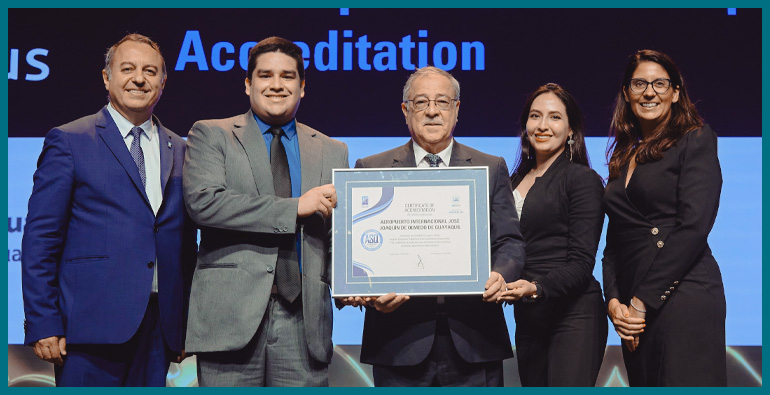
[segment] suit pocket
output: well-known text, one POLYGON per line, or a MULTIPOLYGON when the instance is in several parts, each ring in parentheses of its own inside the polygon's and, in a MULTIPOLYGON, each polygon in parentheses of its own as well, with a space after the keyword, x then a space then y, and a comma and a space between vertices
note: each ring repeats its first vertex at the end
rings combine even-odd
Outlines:
POLYGON ((87 255, 85 256, 79 256, 71 258, 66 259, 64 263, 88 263, 108 260, 110 256, 102 255, 87 255))
POLYGON ((202 263, 197 265, 197 269, 202 269, 221 268, 237 268, 239 264, 233 263, 202 263))

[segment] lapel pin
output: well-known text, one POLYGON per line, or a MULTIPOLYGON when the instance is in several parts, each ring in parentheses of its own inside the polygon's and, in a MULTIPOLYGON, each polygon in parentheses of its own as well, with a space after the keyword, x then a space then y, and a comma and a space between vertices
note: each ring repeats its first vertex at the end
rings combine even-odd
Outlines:
POLYGON ((168 144, 168 148, 171 149, 172 148, 172 144, 169 140, 168 144))

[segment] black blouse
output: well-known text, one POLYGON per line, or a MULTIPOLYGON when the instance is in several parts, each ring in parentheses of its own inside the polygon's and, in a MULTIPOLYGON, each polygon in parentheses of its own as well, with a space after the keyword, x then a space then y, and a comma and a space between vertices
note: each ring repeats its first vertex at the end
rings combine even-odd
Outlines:
MULTIPOLYGON (((525 240, 526 262, 521 278, 528 280, 537 280, 542 292, 541 299, 554 298, 591 291, 601 291, 598 283, 592 276, 596 254, 604 220, 602 208, 603 183, 601 177, 589 167, 571 162, 561 154, 543 175, 535 180, 525 199, 520 220, 520 227, 525 240)), ((512 186, 516 189, 522 178, 518 173, 512 177, 512 186)))

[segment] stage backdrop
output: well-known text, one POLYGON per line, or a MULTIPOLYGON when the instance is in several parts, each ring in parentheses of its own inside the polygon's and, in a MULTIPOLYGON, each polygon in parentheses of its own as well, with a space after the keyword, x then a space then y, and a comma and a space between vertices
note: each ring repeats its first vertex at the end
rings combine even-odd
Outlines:
MULTIPOLYGON (((139 32, 159 42, 167 63, 168 83, 155 113, 166 126, 184 137, 195 120, 232 116, 249 110, 244 84, 248 48, 271 34, 285 37, 302 46, 307 83, 297 119, 349 144, 351 167, 356 159, 406 143, 409 134, 399 107, 404 81, 415 68, 433 64, 452 73, 461 82, 461 109, 455 134, 460 142, 504 158, 512 168, 518 155, 519 113, 528 93, 546 82, 557 82, 573 93, 585 113, 591 164, 605 178, 607 174, 605 154, 608 126, 627 55, 647 47, 671 54, 683 72, 692 98, 705 119, 719 135, 719 154, 724 182, 719 213, 709 241, 722 272, 727 296, 727 345, 761 347, 761 163, 761 9, 323 9, 8 9, 9 72, 8 77, 8 345, 23 343, 23 311, 20 282, 21 239, 32 178, 44 135, 53 127, 98 111, 107 101, 101 74, 104 51, 126 33, 139 32)), ((333 339, 336 345, 360 345, 363 314, 356 309, 335 310, 333 339)), ((512 338, 516 327, 510 306, 505 310, 512 338)), ((601 281, 602 240, 594 274, 601 281)), ((620 345, 618 336, 611 329, 608 344, 620 345)))

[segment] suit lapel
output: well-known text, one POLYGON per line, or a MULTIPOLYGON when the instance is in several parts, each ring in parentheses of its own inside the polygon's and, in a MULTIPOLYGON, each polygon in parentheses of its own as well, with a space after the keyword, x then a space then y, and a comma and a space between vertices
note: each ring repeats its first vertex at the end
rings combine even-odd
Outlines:
POLYGON ((402 146, 400 150, 397 150, 394 154, 393 162, 391 167, 417 167, 414 155, 413 142, 410 138, 406 145, 402 146))
POLYGON ((248 158, 257 190, 258 194, 263 195, 275 195, 273 183, 273 179, 268 152, 263 137, 255 120, 251 109, 240 119, 234 125, 233 133, 244 149, 248 158))
POLYGON ((452 151, 449 166, 455 167, 456 166, 472 166, 472 158, 469 153, 465 146, 459 143, 455 139, 452 151))
POLYGON ((171 139, 164 127, 160 123, 158 119, 153 116, 155 124, 157 125, 158 133, 158 142, 160 151, 160 158, 161 192, 164 197, 165 195, 165 190, 173 165, 173 147, 171 144, 171 139))
POLYGON ((321 142, 317 139, 315 131, 296 121, 297 136, 300 150, 301 172, 301 177, 302 181, 301 192, 303 194, 309 190, 321 184, 321 171, 323 167, 323 155, 321 142))
POLYGON ((124 169, 149 208, 152 209, 144 187, 142 184, 140 175, 136 164, 127 148, 120 132, 105 106, 98 115, 96 122, 96 131, 124 169))

